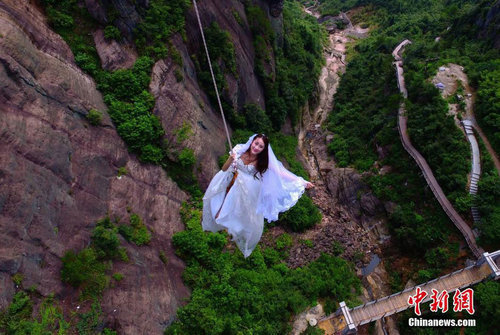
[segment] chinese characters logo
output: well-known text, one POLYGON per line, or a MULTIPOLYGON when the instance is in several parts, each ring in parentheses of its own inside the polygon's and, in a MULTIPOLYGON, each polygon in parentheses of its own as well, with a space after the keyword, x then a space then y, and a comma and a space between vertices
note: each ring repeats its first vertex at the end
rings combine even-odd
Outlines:
MULTIPOLYGON (((462 291, 460 289, 456 289, 453 297, 453 312, 459 312, 465 310, 471 315, 475 313, 473 301, 473 289, 469 288, 462 291)), ((431 312, 436 312, 440 309, 442 313, 448 312, 448 301, 449 295, 447 291, 445 290, 440 293, 436 290, 432 289, 430 308, 431 312)), ((421 315, 420 303, 424 302, 424 301, 428 295, 428 293, 417 286, 415 295, 409 295, 407 302, 410 306, 414 306, 416 315, 421 315)))

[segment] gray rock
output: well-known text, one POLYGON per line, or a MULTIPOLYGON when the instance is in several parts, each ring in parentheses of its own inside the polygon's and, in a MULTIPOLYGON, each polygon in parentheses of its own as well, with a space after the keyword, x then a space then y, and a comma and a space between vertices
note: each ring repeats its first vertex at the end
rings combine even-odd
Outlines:
POLYGON ((93 33, 94 41, 98 55, 99 55, 103 69, 113 71, 119 69, 132 67, 138 57, 134 47, 125 41, 121 44, 114 40, 106 40, 102 29, 98 29, 93 33))
POLYGON ((143 262, 139 264, 115 262, 113 270, 124 274, 125 279, 120 285, 105 292, 102 307, 105 314, 113 315, 119 326, 119 332, 125 334, 149 333, 156 334, 163 332, 162 321, 175 316, 176 310, 190 293, 180 278, 185 264, 176 256, 170 239, 174 233, 183 229, 179 213, 180 205, 187 197, 167 175, 161 167, 141 164, 134 155, 130 154, 111 122, 101 95, 96 89, 94 81, 77 67, 67 45, 46 26, 43 16, 34 5, 25 10, 26 2, 7 0, 0 5, 0 143, 0 178, 2 186, 0 225, 0 307, 5 307, 13 295, 13 285, 9 275, 20 272, 24 277, 23 286, 35 285, 42 295, 53 293, 68 302, 63 307, 74 311, 71 301, 77 302, 78 291, 60 283, 61 258, 69 248, 78 251, 88 245, 93 224, 108 214, 119 216, 124 222, 128 221, 127 207, 139 215, 150 230, 154 232, 150 245, 139 248, 126 244, 128 249, 136 250, 143 262), (92 107, 103 112, 102 127, 90 126, 83 115, 92 107), (118 168, 125 165, 128 173, 120 179, 116 178, 118 168), (158 257, 159 250, 164 251, 169 260, 166 266, 158 257))

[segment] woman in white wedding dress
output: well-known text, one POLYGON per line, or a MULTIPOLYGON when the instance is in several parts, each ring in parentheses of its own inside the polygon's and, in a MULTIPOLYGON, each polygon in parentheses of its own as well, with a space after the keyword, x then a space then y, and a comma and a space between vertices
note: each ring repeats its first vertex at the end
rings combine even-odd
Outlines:
POLYGON ((242 252, 245 258, 251 254, 261 237, 265 218, 270 222, 278 219, 278 214, 287 210, 295 204, 303 193, 305 188, 313 187, 313 184, 295 175, 283 167, 282 163, 277 160, 266 136, 262 134, 255 134, 244 144, 236 145, 227 161, 222 168, 211 181, 203 198, 203 218, 202 225, 203 229, 214 232, 226 229, 242 252))

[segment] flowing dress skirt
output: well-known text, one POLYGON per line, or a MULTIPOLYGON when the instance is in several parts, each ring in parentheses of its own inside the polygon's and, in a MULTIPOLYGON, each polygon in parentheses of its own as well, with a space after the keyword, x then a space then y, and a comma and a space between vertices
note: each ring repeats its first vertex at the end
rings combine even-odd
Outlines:
POLYGON ((214 232, 226 229, 242 252, 245 258, 251 254, 262 236, 264 220, 263 215, 256 213, 259 194, 262 184, 261 180, 254 177, 255 169, 254 165, 244 165, 240 158, 236 162, 238 174, 233 185, 226 195, 226 190, 233 176, 233 172, 229 169, 226 171, 219 171, 212 180, 203 198, 203 214, 202 229, 214 232), (217 212, 219 212, 219 216, 215 219, 217 212))

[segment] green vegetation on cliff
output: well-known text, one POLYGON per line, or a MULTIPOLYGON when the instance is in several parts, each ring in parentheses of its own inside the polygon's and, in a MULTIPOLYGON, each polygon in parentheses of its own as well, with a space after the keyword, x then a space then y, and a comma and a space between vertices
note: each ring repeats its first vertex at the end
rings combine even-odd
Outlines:
POLYGON ((266 14, 263 10, 256 6, 246 6, 247 17, 254 36, 255 60, 255 69, 263 84, 266 101, 266 112, 275 130, 279 130, 288 116, 294 125, 298 119, 300 110, 306 103, 314 98, 318 78, 324 59, 322 54, 325 32, 313 17, 305 13, 297 1, 285 0, 283 11, 283 29, 281 37, 277 37, 271 26, 266 14))
POLYGON ((95 227, 92 232, 90 246, 78 252, 69 249, 62 258, 61 280, 80 290, 82 298, 86 298, 99 299, 105 289, 109 286, 110 280, 109 272, 112 268, 113 262, 117 260, 125 262, 129 260, 125 247, 121 246, 120 234, 128 241, 138 246, 150 243, 151 235, 143 223, 141 218, 133 212, 130 216, 130 225, 120 224, 117 218, 113 223, 108 215, 97 222, 95 227))
MULTIPOLYGON (((136 153, 143 162, 157 164, 163 166, 182 189, 198 196, 200 192, 193 174, 194 162, 189 155, 189 150, 172 149, 163 141, 164 130, 160 120, 154 113, 155 99, 148 90, 151 79, 151 71, 155 60, 169 56, 178 64, 182 64, 182 60, 178 52, 171 44, 169 40, 174 33, 184 34, 185 13, 189 7, 189 2, 184 0, 152 0, 147 8, 137 8, 143 15, 143 20, 137 25, 134 35, 137 48, 140 56, 131 68, 112 71, 103 70, 90 32, 98 27, 98 23, 90 16, 85 7, 80 7, 75 0, 56 1, 52 0, 43 0, 46 12, 53 27, 67 42, 74 54, 76 63, 95 79, 98 89, 104 94, 104 100, 108 107, 108 111, 117 129, 118 134, 122 137, 131 152, 136 153)), ((115 9, 111 7, 107 9, 111 20, 116 17, 115 9)), ((97 124, 94 111, 88 117, 90 121, 97 124)))
POLYGON ((6 310, 0 313, 0 333, 8 335, 49 335, 56 334, 60 335, 73 334, 77 331, 78 335, 117 335, 116 331, 104 327, 101 306, 96 302, 92 303, 89 311, 81 313, 73 313, 70 318, 65 319, 62 308, 53 295, 43 299, 36 309, 35 308, 34 298, 40 298, 34 289, 28 292, 20 291, 15 294, 13 300, 6 310), (35 318, 31 317, 35 309, 35 318))
POLYGON ((353 298, 355 292, 359 292, 360 282, 349 263, 340 258, 324 255, 314 262, 302 268, 289 269, 282 260, 287 254, 279 251, 289 247, 289 243, 278 243, 279 239, 274 247, 258 248, 245 260, 240 252, 226 246, 228 236, 223 233, 205 233, 200 229, 201 211, 192 204, 184 207, 181 213, 187 229, 174 235, 173 239, 178 255, 188 264, 183 276, 185 281, 193 290, 189 303, 177 311, 178 320, 166 330, 164 334, 239 334, 243 329, 245 334, 284 334, 290 331, 289 319, 293 315, 314 304, 318 298, 327 298, 337 301, 353 298))
POLYGON ((495 167, 492 159, 482 141, 477 134, 481 155, 481 177, 478 184, 479 190, 477 197, 474 200, 475 205, 478 209, 480 213, 481 219, 478 227, 482 233, 479 238, 479 242, 488 250, 498 250, 500 243, 500 177, 495 167))
POLYGON ((0 313, 0 333, 9 335, 48 334, 54 334, 55 330, 59 335, 67 334, 70 324, 64 318, 62 308, 56 304, 52 296, 43 300, 38 309, 36 318, 32 318, 33 308, 33 302, 30 296, 35 293, 28 294, 23 291, 19 291, 14 296, 13 300, 7 309, 0 313))
MULTIPOLYGON (((379 199, 395 203, 390 212, 390 226, 397 241, 408 254, 419 255, 444 245, 451 255, 455 254, 454 240, 460 237, 440 208, 412 160, 402 148, 397 130, 397 113, 401 97, 397 88, 391 52, 404 38, 412 41, 404 53, 405 78, 409 95, 406 103, 409 133, 414 146, 424 155, 446 195, 462 213, 469 213, 470 198, 466 191, 467 175, 470 171, 470 149, 465 137, 448 114, 448 109, 438 90, 429 83, 439 66, 454 62, 464 66, 472 85, 481 87, 486 71, 491 70, 498 56, 498 50, 492 49, 490 40, 477 39, 478 30, 473 17, 480 11, 485 11, 492 2, 454 1, 443 1, 437 0, 417 3, 404 1, 367 1, 356 3, 372 5, 374 17, 370 20, 376 29, 371 32, 369 37, 359 42, 354 48, 356 52, 341 80, 335 102, 335 107, 330 115, 328 127, 335 134, 329 148, 340 166, 351 165, 361 170, 375 170, 386 164, 392 168, 388 174, 369 176, 367 180, 379 199)), ((494 95, 491 90, 484 94, 494 100, 494 95)), ((483 187, 483 196, 490 192, 483 187)), ((430 267, 437 271, 443 267, 430 267)), ((482 229, 488 229, 485 224, 482 229)))
MULTIPOLYGON (((287 0, 284 4, 283 15, 283 30, 279 39, 272 27, 267 14, 262 8, 245 1, 245 9, 248 22, 254 38, 255 58, 255 72, 259 77, 264 88, 266 110, 262 111, 257 105, 236 106, 227 91, 227 76, 232 76, 239 81, 237 66, 235 62, 234 47, 230 34, 219 27, 215 21, 204 29, 213 69, 224 110, 233 129, 250 129, 254 131, 267 132, 272 128, 279 131, 288 117, 294 125, 297 122, 300 110, 308 101, 314 99, 315 89, 323 61, 322 52, 324 31, 314 18, 304 13, 296 1, 287 0)), ((214 105, 217 105, 215 93, 204 50, 200 49, 194 60, 197 67, 199 81, 214 105)))
POLYGON ((481 76, 479 82, 477 94, 478 96, 475 111, 482 129, 486 134, 496 153, 500 153, 500 79, 500 60, 497 59, 491 63, 492 70, 486 69, 481 72, 481 76))

